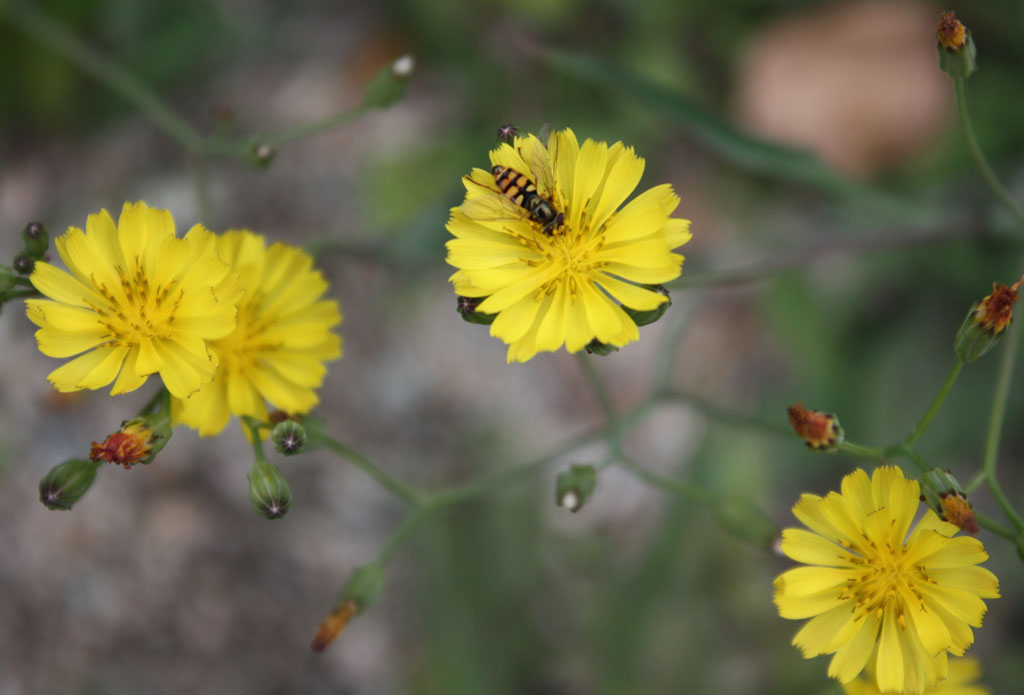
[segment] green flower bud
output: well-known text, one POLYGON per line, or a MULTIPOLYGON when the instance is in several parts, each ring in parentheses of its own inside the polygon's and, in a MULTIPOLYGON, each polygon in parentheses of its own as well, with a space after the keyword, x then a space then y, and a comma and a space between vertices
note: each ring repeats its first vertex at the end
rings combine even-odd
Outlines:
POLYGON ((35 261, 27 252, 20 252, 15 258, 13 262, 13 268, 16 273, 26 276, 31 274, 33 272, 35 261))
POLYGON ((946 12, 941 17, 936 33, 940 68, 954 78, 968 78, 977 68, 977 50, 969 29, 956 19, 954 12, 946 12))
POLYGON ((1019 299, 1017 291, 1021 282, 1008 286, 993 282, 993 292, 972 306, 957 332, 954 348, 957 355, 965 364, 975 361, 989 352, 1005 334, 1006 328, 1011 324, 1013 304, 1019 299))
POLYGON ((273 146, 266 142, 253 141, 249 145, 246 151, 246 158, 249 164, 254 168, 265 169, 270 165, 276 156, 277 152, 273 146))
POLYGON ((397 59, 390 65, 380 70, 367 86, 364 94, 363 107, 371 107, 386 108, 401 99, 404 95, 407 83, 415 68, 415 59, 410 55, 406 55, 397 59))
POLYGON ((715 519, 720 526, 735 536, 756 546, 766 549, 771 548, 781 534, 779 527, 767 515, 745 496, 737 495, 730 495, 720 499, 715 505, 715 519))
POLYGON ((286 420, 276 425, 272 431, 271 437, 275 447, 276 451, 285 455, 294 455, 300 453, 303 449, 306 442, 306 432, 304 426, 297 422, 292 420, 286 420))
POLYGON ((601 356, 606 356, 618 351, 620 349, 614 346, 602 343, 595 338, 585 346, 585 349, 588 354, 593 354, 601 356))
MULTIPOLYGON (((654 309, 646 311, 638 311, 622 305, 623 311, 631 318, 638 327, 649 325, 659 320, 671 305, 671 298, 654 309)), ((654 291, 669 298, 669 293, 668 289, 661 285, 644 285, 645 288, 654 291)))
POLYGON ((292 499, 290 488, 286 480, 277 467, 265 461, 256 461, 248 474, 249 484, 249 494, 252 505, 257 514, 269 520, 273 520, 283 517, 291 507, 292 499))
POLYGON ((580 465, 574 464, 569 469, 559 474, 556 480, 555 498, 556 504, 574 513, 580 510, 592 496, 596 488, 597 482, 597 471, 592 465, 580 465))
POLYGON ((49 242, 47 230, 41 223, 35 222, 29 222, 22 231, 22 236, 26 252, 34 259, 38 260, 42 258, 48 249, 49 242))
POLYGON ((39 486, 40 500, 47 508, 55 510, 70 510, 74 504, 84 496, 94 482, 99 462, 89 461, 78 459, 72 459, 54 467, 41 479, 39 486))
POLYGON ((12 268, 0 264, 0 296, 14 288, 15 284, 15 274, 12 268))
POLYGON ((474 324, 483 325, 490 325, 495 319, 498 314, 488 314, 475 311, 476 307, 485 299, 483 298, 457 296, 457 310, 464 321, 474 324))

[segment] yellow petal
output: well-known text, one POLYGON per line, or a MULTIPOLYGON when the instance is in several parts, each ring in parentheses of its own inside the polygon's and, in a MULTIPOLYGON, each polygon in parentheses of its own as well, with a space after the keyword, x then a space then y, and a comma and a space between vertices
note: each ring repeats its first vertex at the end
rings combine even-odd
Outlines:
POLYGON ((48 379, 59 391, 66 392, 100 388, 113 381, 128 351, 127 347, 117 347, 101 346, 82 355, 63 365, 49 374, 48 379))
POLYGON ((872 613, 861 617, 859 629, 852 638, 838 650, 829 665, 828 676, 837 679, 843 683, 847 683, 854 679, 864 668, 874 648, 879 630, 879 621, 875 615, 872 613))
POLYGON ((792 559, 807 564, 836 567, 852 567, 850 554, 844 549, 818 534, 801 529, 789 528, 782 531, 781 551, 792 559))
POLYGON ((602 274, 594 280, 623 305, 639 311, 650 311, 668 301, 668 297, 662 294, 624 282, 613 277, 602 274))
POLYGON ((581 220, 583 213, 587 210, 603 179, 608 150, 607 143, 599 143, 589 139, 582 144, 574 173, 572 198, 569 205, 570 209, 568 223, 571 229, 581 229, 581 220))
POLYGON ((800 650, 805 658, 829 653, 829 647, 837 635, 854 620, 850 605, 839 605, 811 619, 801 628, 791 642, 800 650))

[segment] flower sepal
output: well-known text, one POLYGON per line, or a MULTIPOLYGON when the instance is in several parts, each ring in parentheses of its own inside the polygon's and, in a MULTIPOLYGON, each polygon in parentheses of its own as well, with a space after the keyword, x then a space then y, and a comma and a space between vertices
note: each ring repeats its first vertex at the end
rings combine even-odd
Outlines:
POLYGON ((643 287, 666 297, 667 301, 663 302, 654 309, 645 311, 636 310, 623 305, 622 309, 634 322, 639 327, 641 327, 652 324, 661 319, 672 304, 668 289, 662 285, 644 285, 643 287))
POLYGON ((585 346, 585 349, 588 354, 592 354, 600 356, 607 356, 619 350, 618 347, 600 342, 595 338, 585 346))
POLYGON ((954 12, 947 12, 942 15, 936 32, 939 61, 940 68, 953 78, 968 78, 977 68, 977 49, 969 29, 956 19, 954 12))
POLYGON ((966 494, 951 471, 934 468, 922 478, 922 500, 944 520, 957 526, 967 533, 977 535, 980 530, 966 494))
POLYGON ((497 314, 488 314, 476 311, 476 307, 484 300, 482 298, 458 296, 457 301, 457 310, 463 320, 468 323, 480 325, 488 325, 492 324, 497 316, 497 314))

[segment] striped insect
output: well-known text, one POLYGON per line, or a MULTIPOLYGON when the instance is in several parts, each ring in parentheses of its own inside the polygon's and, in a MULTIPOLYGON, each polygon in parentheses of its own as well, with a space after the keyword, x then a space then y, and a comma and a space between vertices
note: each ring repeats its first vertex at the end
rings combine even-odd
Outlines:
POLYGON ((507 165, 495 164, 490 171, 475 168, 471 175, 464 178, 469 194, 460 209, 469 217, 479 221, 501 222, 527 219, 539 226, 541 232, 550 236, 562 226, 565 217, 555 202, 555 185, 553 165, 556 160, 556 152, 550 151, 546 145, 553 141, 543 130, 538 138, 516 139, 514 145, 521 161, 528 164, 530 170, 528 174, 507 165))
POLYGON ((536 184, 527 176, 509 167, 494 165, 491 171, 497 185, 504 196, 526 210, 534 221, 542 225, 542 231, 546 234, 550 234, 563 223, 564 215, 556 210, 549 200, 544 197, 538 192, 536 184))

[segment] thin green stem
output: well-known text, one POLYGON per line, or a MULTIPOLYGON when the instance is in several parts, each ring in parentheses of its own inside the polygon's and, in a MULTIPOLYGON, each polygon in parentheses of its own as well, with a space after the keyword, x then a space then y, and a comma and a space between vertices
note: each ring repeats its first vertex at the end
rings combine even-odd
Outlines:
POLYGON ((782 424, 762 420, 731 411, 711 403, 701 397, 676 389, 666 389, 658 395, 659 399, 669 402, 684 404, 691 407, 710 419, 727 425, 760 431, 764 433, 780 436, 793 436, 792 430, 782 424))
POLYGON ((1006 207, 1012 212, 1019 222, 1024 223, 1024 211, 1016 203, 1010 194, 997 177, 988 162, 978 143, 972 128, 966 101, 964 78, 957 77, 954 82, 957 108, 966 141, 973 159, 988 186, 1006 207))
POLYGON ((162 386, 142 407, 139 412, 139 416, 151 414, 156 408, 156 407, 162 403, 164 395, 168 391, 162 386))
POLYGON ((886 449, 888 457, 901 457, 913 462, 921 472, 926 474, 931 472, 934 468, 924 458, 902 443, 901 445, 895 445, 886 449))
POLYGON ((964 487, 965 493, 970 494, 986 480, 987 476, 985 471, 979 471, 964 487))
POLYGON ((298 140, 303 139, 352 123, 370 111, 372 107, 365 105, 361 105, 353 109, 305 124, 276 131, 256 134, 250 137, 250 141, 275 146, 298 140))
POLYGON ((641 466, 627 456, 619 456, 616 462, 620 467, 645 483, 676 495, 687 500, 707 504, 714 504, 718 502, 718 497, 704 489, 692 484, 667 478, 653 472, 641 466))
POLYGON ((839 450, 843 451, 852 455, 864 458, 876 460, 884 460, 890 457, 885 448, 868 446, 857 444, 848 440, 844 440, 839 446, 839 450))
POLYGON ((1001 524, 992 518, 976 510, 973 510, 975 518, 979 526, 999 536, 1012 542, 1016 541, 1018 534, 1011 529, 1001 524))
POLYGON ((207 172, 207 161, 202 157, 193 155, 190 159, 190 168, 197 209, 200 223, 209 228, 213 228, 214 224, 210 202, 208 177, 207 172))
POLYGON ((908 449, 914 445, 927 429, 935 415, 936 415, 953 386, 962 369, 964 363, 957 357, 955 363, 942 387, 924 415, 902 444, 908 449))
POLYGON ((379 565, 384 566, 394 552, 406 539, 434 510, 426 508, 417 508, 408 512, 403 521, 384 542, 378 553, 376 561, 379 565))
POLYGON ((372 478, 379 484, 393 494, 410 504, 418 506, 422 503, 422 495, 417 490, 380 468, 364 456, 345 444, 324 435, 320 440, 323 445, 341 457, 347 460, 372 478))
POLYGON ((652 390, 656 393, 662 393, 669 389, 672 376, 672 369, 678 349, 688 327, 688 323, 683 316, 678 318, 673 317, 658 352, 652 374, 652 390))
POLYGON ((595 395, 608 423, 613 424, 617 419, 618 415, 613 404, 611 396, 603 379, 596 369, 593 363, 593 357, 584 352, 577 352, 575 357, 595 395))
POLYGON ((258 462, 266 462, 265 456, 259 430, 265 425, 255 418, 248 416, 242 416, 243 425, 249 429, 250 435, 249 439, 252 446, 255 459, 258 462))
POLYGON ((22 276, 14 276, 13 281, 15 284, 27 287, 34 287, 31 281, 30 277, 22 276))
POLYGON ((982 470, 993 496, 1005 514, 1019 532, 1024 532, 1024 522, 1009 501, 999 484, 996 473, 999 443, 1016 359, 1019 351, 1021 327, 1022 322, 1018 321, 1011 325, 1008 336, 1003 347, 997 375, 996 387, 991 407, 984 448, 982 470))
POLYGON ((37 41, 45 45, 100 82, 110 87, 146 115, 149 120, 179 142, 190 152, 197 153, 202 150, 204 139, 200 133, 167 106, 159 96, 134 75, 84 42, 33 4, 24 0, 12 0, 8 5, 7 15, 13 24, 37 41))

